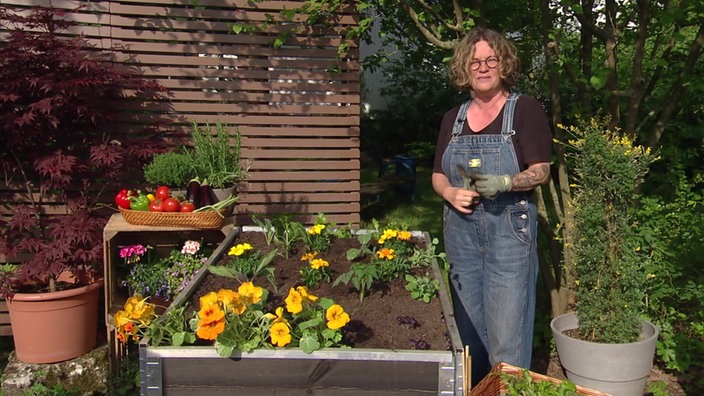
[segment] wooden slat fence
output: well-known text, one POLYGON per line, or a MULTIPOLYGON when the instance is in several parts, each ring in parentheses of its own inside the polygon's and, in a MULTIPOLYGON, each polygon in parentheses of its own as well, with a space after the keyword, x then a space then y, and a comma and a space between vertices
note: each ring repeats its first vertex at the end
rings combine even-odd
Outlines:
MULTIPOLYGON (((250 176, 237 187, 243 195, 236 210, 238 224, 251 224, 251 214, 268 215, 287 213, 310 224, 318 213, 324 213, 330 220, 339 224, 358 224, 360 207, 359 115, 360 111, 359 53, 357 42, 349 41, 350 50, 338 57, 338 46, 345 41, 344 34, 358 22, 352 8, 336 14, 333 23, 327 26, 292 29, 296 24, 279 16, 279 11, 299 7, 302 1, 203 0, 146 0, 88 1, 54 0, 50 3, 56 8, 72 9, 83 6, 78 13, 69 16, 81 25, 72 29, 71 34, 82 34, 94 48, 113 51, 117 62, 140 69, 145 77, 155 79, 170 90, 170 101, 154 106, 155 115, 167 118, 176 132, 190 132, 193 122, 214 124, 219 122, 238 128, 242 136, 242 159, 251 161, 250 176), (273 21, 255 33, 233 33, 233 24, 260 23, 273 16, 273 21), (285 43, 279 48, 274 48, 274 39, 285 36, 285 43)), ((0 6, 47 6, 50 2, 46 0, 0 0, 0 6)), ((128 132, 133 126, 127 118, 119 127, 128 132)), ((293 21, 300 21, 303 17, 297 14, 293 21)), ((24 193, 20 192, 10 196, 17 198, 24 193)))

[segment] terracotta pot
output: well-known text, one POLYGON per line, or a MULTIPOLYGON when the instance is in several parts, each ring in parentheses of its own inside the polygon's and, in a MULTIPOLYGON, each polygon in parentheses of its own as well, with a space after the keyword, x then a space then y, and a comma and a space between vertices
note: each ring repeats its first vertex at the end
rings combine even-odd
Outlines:
POLYGON ((11 323, 16 355, 19 360, 28 363, 53 363, 72 359, 88 352, 95 348, 97 341, 97 324, 99 293, 103 285, 103 279, 89 285, 64 291, 45 293, 17 293, 7 303, 11 323))

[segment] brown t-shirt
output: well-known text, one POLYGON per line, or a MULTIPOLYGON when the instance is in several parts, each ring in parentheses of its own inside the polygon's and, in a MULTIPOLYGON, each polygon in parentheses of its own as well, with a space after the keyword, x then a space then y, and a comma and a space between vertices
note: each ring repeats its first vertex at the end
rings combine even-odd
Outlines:
MULTIPOLYGON (((525 170, 531 163, 550 162, 552 153, 552 136, 547 116, 541 104, 533 97, 522 95, 518 98, 515 110, 513 128, 516 132, 512 139, 515 148, 518 161, 521 170, 525 170)), ((448 145, 460 105, 445 113, 443 118, 437 142, 434 163, 433 172, 442 173, 442 156, 448 145)), ((503 120, 503 109, 494 120, 485 128, 478 133, 484 134, 500 134, 503 120)), ((461 135, 474 134, 465 121, 461 135)))

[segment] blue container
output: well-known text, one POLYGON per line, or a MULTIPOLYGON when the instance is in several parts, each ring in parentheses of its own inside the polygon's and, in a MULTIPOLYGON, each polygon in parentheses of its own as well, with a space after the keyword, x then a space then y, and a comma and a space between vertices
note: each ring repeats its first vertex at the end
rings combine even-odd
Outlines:
POLYGON ((400 193, 410 195, 411 200, 414 201, 416 192, 417 156, 408 154, 400 154, 391 159, 385 160, 379 172, 379 177, 389 177, 386 173, 386 169, 391 166, 394 166, 394 177, 403 178, 405 181, 398 191, 400 193))

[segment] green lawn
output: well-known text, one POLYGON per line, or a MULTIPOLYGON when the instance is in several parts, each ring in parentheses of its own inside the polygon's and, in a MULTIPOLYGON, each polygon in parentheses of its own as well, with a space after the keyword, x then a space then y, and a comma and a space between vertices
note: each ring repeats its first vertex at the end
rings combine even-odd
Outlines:
MULTIPOLYGON (((405 227, 409 230, 427 231, 432 238, 437 238, 442 242, 442 225, 443 199, 435 193, 431 184, 431 168, 419 167, 417 171, 415 200, 411 201, 410 196, 391 189, 380 194, 378 202, 375 196, 362 198, 361 221, 362 228, 371 228, 371 220, 376 219, 382 225, 392 225, 405 227)), ((377 177, 378 169, 362 169, 362 183, 373 182, 377 177)), ((445 251, 441 243, 438 247, 438 251, 445 251)))

